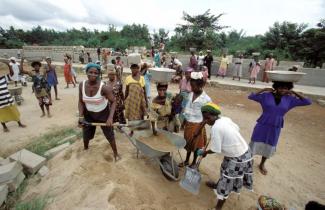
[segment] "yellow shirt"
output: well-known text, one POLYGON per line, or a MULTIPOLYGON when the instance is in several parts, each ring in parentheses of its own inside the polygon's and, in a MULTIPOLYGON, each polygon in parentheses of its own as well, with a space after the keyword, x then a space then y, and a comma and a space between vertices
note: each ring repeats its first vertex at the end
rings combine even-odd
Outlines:
POLYGON ((145 87, 145 81, 143 76, 140 76, 140 80, 138 81, 134 79, 133 79, 132 75, 130 75, 126 77, 125 84, 128 85, 131 83, 139 83, 141 87, 145 87))

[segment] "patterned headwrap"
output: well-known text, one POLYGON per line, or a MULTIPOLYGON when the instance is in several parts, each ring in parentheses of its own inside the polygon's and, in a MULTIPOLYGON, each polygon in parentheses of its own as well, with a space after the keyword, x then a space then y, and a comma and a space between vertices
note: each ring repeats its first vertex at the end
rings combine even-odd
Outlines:
POLYGON ((195 79, 195 80, 199 79, 203 79, 203 75, 202 72, 191 72, 191 79, 195 79))
POLYGON ((90 63, 86 65, 86 74, 90 68, 96 68, 100 74, 101 69, 100 65, 94 63, 90 63))
POLYGON ((208 102, 210 103, 207 103, 203 106, 201 108, 201 112, 205 112, 209 113, 213 115, 217 115, 221 114, 220 107, 216 104, 212 102, 208 102))

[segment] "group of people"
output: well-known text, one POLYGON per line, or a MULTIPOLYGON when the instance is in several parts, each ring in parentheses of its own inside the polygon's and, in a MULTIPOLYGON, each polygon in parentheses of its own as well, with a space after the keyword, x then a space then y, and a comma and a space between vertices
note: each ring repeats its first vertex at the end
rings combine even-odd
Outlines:
POLYGON ((184 138, 187 143, 185 147, 187 151, 185 161, 179 164, 179 168, 186 166, 192 167, 196 165, 198 157, 214 153, 222 154, 224 158, 220 168, 220 179, 216 182, 210 181, 206 183, 216 194, 218 199, 216 209, 221 209, 228 196, 233 192, 239 192, 243 186, 252 191, 253 183, 253 156, 258 155, 262 157, 258 168, 264 176, 268 173, 265 163, 275 153, 281 130, 284 123, 284 116, 288 111, 297 106, 303 106, 311 104, 310 100, 292 90, 293 82, 273 82, 272 88, 263 89, 255 93, 251 93, 247 98, 258 102, 262 107, 263 111, 254 128, 251 137, 251 141, 248 145, 240 133, 239 126, 229 118, 221 115, 221 109, 212 100, 204 90, 205 82, 203 72, 192 69, 189 65, 179 83, 180 92, 174 96, 168 90, 168 83, 156 83, 157 96, 151 99, 148 93, 145 76, 148 72, 148 65, 131 64, 131 70, 132 74, 127 77, 124 82, 117 78, 116 71, 108 71, 109 80, 106 84, 99 79, 100 66, 93 64, 88 64, 86 69, 88 80, 79 85, 79 123, 83 128, 84 148, 88 149, 89 140, 93 138, 96 127, 87 127, 81 122, 104 122, 108 126, 102 126, 103 133, 112 146, 115 159, 119 160, 112 124, 116 122, 124 124, 127 120, 143 120, 150 110, 155 112, 158 116, 156 126, 175 133, 184 128, 184 138), (206 124, 211 126, 210 149, 204 150, 205 146, 209 144, 205 128, 206 124), (125 92, 123 92, 123 84, 125 84, 125 92))
MULTIPOLYGON (((100 77, 101 69, 100 65, 93 63, 86 64, 86 71, 87 79, 79 84, 79 126, 82 127, 84 148, 88 150, 90 140, 94 138, 96 126, 91 126, 91 123, 103 123, 107 125, 101 127, 104 135, 111 145, 116 162, 121 158, 118 152, 113 127, 113 123, 124 124, 128 121, 143 120, 150 112, 154 112, 158 115, 156 127, 178 133, 180 129, 184 129, 184 138, 187 142, 185 148, 187 152, 185 161, 179 164, 179 168, 186 166, 192 167, 196 165, 198 157, 216 153, 224 156, 220 169, 220 179, 216 182, 210 181, 205 184, 217 194, 218 201, 215 208, 220 210, 231 192, 239 192, 243 186, 252 191, 253 183, 253 154, 262 156, 259 169, 262 174, 267 175, 265 163, 275 153, 281 130, 284 123, 284 116, 288 111, 297 106, 303 106, 311 104, 310 100, 292 90, 293 82, 273 82, 272 88, 266 88, 249 95, 248 99, 258 102, 261 106, 263 111, 256 124, 251 137, 251 141, 248 145, 240 133, 239 126, 229 118, 221 115, 221 109, 209 96, 204 90, 207 79, 211 74, 211 63, 213 59, 210 51, 207 56, 202 55, 197 63, 191 58, 189 65, 184 71, 174 56, 172 60, 174 68, 180 68, 179 93, 174 95, 168 92, 168 83, 156 83, 157 96, 151 99, 150 88, 150 79, 149 64, 130 64, 131 73, 123 82, 120 70, 121 64, 114 66, 114 70, 108 70, 108 81, 102 81, 100 77), (211 132, 210 141, 208 141, 205 125, 211 126, 211 132), (210 149, 205 149, 207 144, 210 144, 210 149), (193 157, 190 164, 191 155, 193 157)), ((51 64, 51 58, 46 58, 45 75, 40 70, 42 64, 37 61, 31 63, 32 71, 23 70, 23 58, 21 59, 20 72, 30 75, 33 79, 33 90, 41 108, 43 116, 51 116, 49 107, 52 103, 51 86, 55 91, 55 99, 59 100, 57 93, 57 78, 54 65, 51 64)), ((0 75, 0 120, 5 132, 9 130, 4 123, 11 121, 17 121, 20 127, 25 127, 20 120, 19 113, 8 91, 8 81, 13 74, 13 69, 8 60, 9 75, 0 75)), ((71 67, 71 58, 65 57, 64 75, 68 86, 70 82, 75 86, 77 82, 72 80, 71 67)), ((220 70, 220 76, 224 75, 224 70, 220 70)), ((242 63, 239 59, 234 65, 242 63)))

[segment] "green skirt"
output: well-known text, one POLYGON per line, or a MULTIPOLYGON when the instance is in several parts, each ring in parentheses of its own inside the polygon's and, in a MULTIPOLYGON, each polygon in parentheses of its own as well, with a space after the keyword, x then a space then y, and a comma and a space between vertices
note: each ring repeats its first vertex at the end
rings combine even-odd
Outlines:
POLYGON ((20 119, 20 114, 16 106, 17 105, 11 105, 1 108, 0 109, 0 122, 4 122, 2 123, 13 121, 17 121, 17 123, 20 119))

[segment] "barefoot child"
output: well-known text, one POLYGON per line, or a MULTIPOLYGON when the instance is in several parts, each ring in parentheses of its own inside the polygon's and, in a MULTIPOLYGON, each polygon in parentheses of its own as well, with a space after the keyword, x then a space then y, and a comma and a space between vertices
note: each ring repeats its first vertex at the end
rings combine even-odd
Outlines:
POLYGON ((22 68, 22 73, 27 74, 32 77, 33 85, 32 87, 36 97, 39 103, 39 105, 42 111, 42 113, 41 117, 45 117, 45 112, 44 105, 47 111, 47 115, 50 119, 51 115, 50 112, 50 108, 49 108, 52 103, 50 93, 50 87, 45 77, 40 71, 41 63, 38 61, 33 61, 30 65, 34 68, 31 73, 31 71, 27 71, 22 68))

